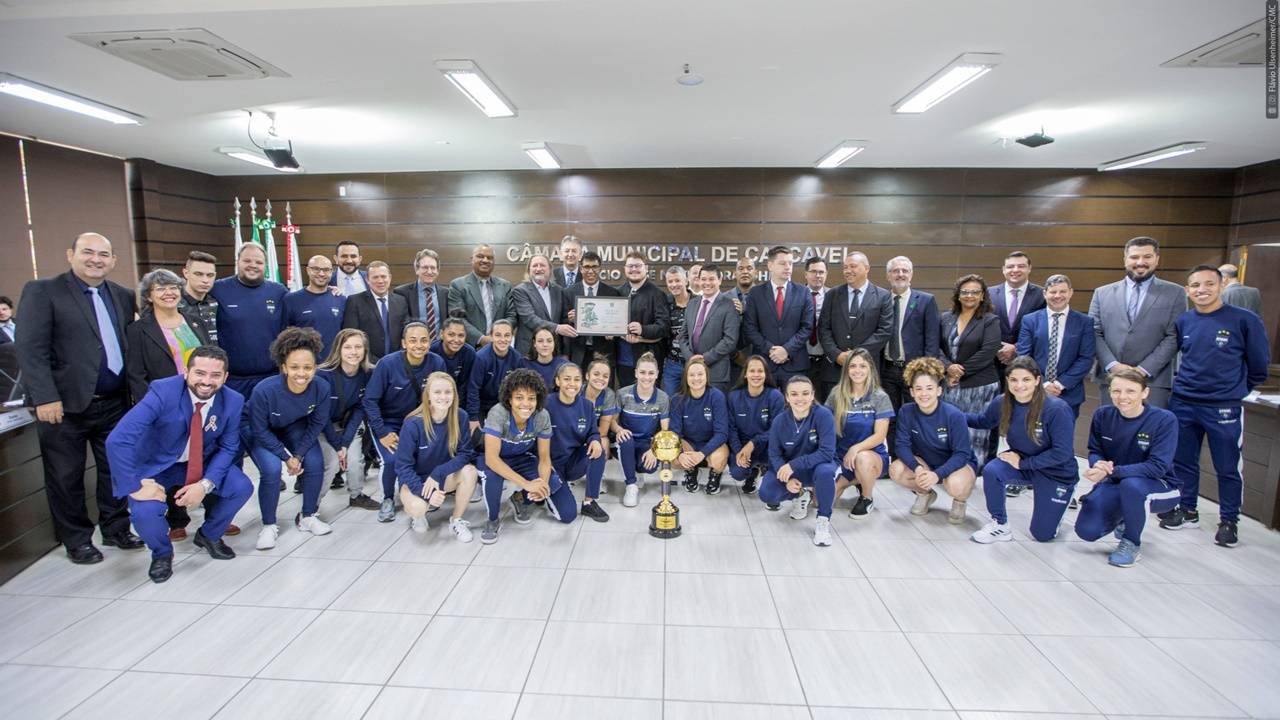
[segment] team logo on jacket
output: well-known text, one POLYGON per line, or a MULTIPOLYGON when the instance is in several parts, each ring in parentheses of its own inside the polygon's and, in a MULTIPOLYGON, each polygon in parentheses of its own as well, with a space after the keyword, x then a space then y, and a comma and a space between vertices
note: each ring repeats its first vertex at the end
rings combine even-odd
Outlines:
POLYGON ((315 404, 310 404, 312 405, 309 405, 307 410, 307 414, 310 414, 315 410, 316 406, 315 404))
POLYGON ((1136 435, 1136 443, 1142 452, 1146 452, 1150 449, 1151 442, 1150 434, 1141 432, 1136 435))
POLYGON ((1034 439, 1037 445, 1042 444, 1044 440, 1044 430, 1042 421, 1037 421, 1035 427, 1033 434, 1034 434, 1034 439))
POLYGON ((1217 331, 1214 340, 1215 344, 1220 348, 1225 348, 1230 341, 1230 331, 1226 329, 1221 329, 1217 331))
POLYGON ((768 407, 763 407, 760 412, 760 417, 763 424, 767 426, 769 424, 770 416, 770 411, 768 407))
POLYGON ((274 314, 276 308, 276 304, 274 300, 267 300, 265 301, 267 312, 274 314))
POLYGON ((949 437, 949 429, 945 426, 936 428, 936 434, 939 441, 944 442, 948 441, 949 437))
POLYGON ((587 419, 581 417, 577 419, 577 429, 578 433, 585 433, 587 429, 587 419))
POLYGON ((331 312, 334 317, 338 317, 340 312, 339 308, 335 307, 331 307, 331 312))
POLYGON ((703 417, 706 422, 711 422, 713 418, 713 412, 711 407, 705 406, 703 409, 703 417))
POLYGON ((818 443, 818 434, 816 429, 810 429, 808 433, 808 441, 815 444, 818 443))
POLYGON ((1060 485, 1054 490, 1059 498, 1063 497, 1066 495, 1068 488, 1064 485, 1060 485))

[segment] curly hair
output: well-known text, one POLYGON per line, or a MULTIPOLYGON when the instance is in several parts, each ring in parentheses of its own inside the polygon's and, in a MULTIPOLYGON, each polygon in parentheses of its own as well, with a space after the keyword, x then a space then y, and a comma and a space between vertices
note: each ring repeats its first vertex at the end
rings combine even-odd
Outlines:
POLYGON ((309 350, 318 363, 323 349, 323 341, 319 333, 311 328, 288 327, 279 334, 271 343, 269 351, 274 364, 278 367, 285 365, 288 356, 293 352, 299 350, 309 350))
POLYGON ((903 379, 908 388, 913 386, 915 379, 920 376, 927 376, 933 379, 941 387, 945 378, 945 369, 943 363, 936 358, 924 356, 916 358, 907 363, 903 371, 903 379))
POLYGON ((952 313, 958 315, 962 312, 963 308, 960 302, 960 290, 966 284, 973 282, 980 284, 982 290, 981 301, 975 312, 975 316, 980 317, 993 311, 987 284, 982 276, 977 274, 969 274, 958 278, 953 288, 952 301, 952 313))
POLYGON ((499 393, 499 403, 506 409, 511 410, 511 400, 513 393, 517 390, 527 390, 535 393, 537 399, 536 410, 542 410, 545 406, 545 402, 547 395, 547 388, 545 382, 540 374, 532 369, 520 368, 509 373, 501 382, 499 393))

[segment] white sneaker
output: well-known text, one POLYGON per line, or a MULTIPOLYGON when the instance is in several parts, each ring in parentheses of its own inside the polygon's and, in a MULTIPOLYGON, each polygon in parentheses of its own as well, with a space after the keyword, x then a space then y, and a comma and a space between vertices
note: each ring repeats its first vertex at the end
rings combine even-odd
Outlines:
POLYGON ((422 518, 416 518, 410 517, 410 530, 419 534, 425 534, 429 528, 429 522, 425 516, 422 518))
POLYGON ((638 499, 639 489, 638 484, 631 484, 626 486, 622 502, 624 507, 634 507, 638 505, 638 499))
POLYGON ((830 519, 825 517, 818 517, 815 527, 813 538, 813 543, 817 546, 829 546, 832 544, 830 519))
POLYGON ((917 494, 916 498, 910 510, 911 515, 922 516, 927 514, 931 506, 937 499, 937 491, 931 488, 928 493, 922 494, 917 494))
POLYGON ((257 550, 268 550, 274 548, 279 534, 278 526, 274 524, 264 525, 257 538, 256 547, 257 550))
POLYGON ((476 503, 483 500, 484 494, 483 486, 481 482, 477 482, 471 498, 469 502, 472 503, 476 503))
POLYGON ((972 541, 982 544, 989 544, 997 542, 1009 541, 1013 540, 1013 535, 1008 523, 1001 524, 994 521, 991 521, 982 528, 975 532, 970 536, 972 541))
POLYGON ((450 520, 449 527, 459 542, 468 543, 473 540, 473 534, 470 529, 470 522, 463 518, 458 518, 450 520))
POLYGON ((305 516, 295 520, 298 530, 318 536, 326 535, 331 533, 332 529, 330 525, 321 520, 318 515, 305 516))
POLYGON ((811 493, 803 489, 800 495, 793 500, 793 506, 789 516, 792 520, 802 520, 806 518, 811 500, 811 493))

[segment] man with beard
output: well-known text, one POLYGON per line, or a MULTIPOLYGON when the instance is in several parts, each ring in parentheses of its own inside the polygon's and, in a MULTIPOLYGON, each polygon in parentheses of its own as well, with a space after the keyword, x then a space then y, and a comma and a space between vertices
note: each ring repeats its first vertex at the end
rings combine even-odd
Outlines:
POLYGON ((618 386, 624 387, 635 383, 635 363, 644 352, 656 352, 656 343, 667 337, 670 327, 666 297, 665 293, 648 280, 647 264, 642 253, 633 250, 625 257, 624 274, 628 282, 618 288, 620 294, 629 298, 629 317, 628 332, 618 343, 617 356, 618 386))
POLYGON ((319 333, 324 344, 320 360, 327 357, 333 342, 341 328, 347 298, 332 292, 329 283, 333 267, 329 259, 319 254, 309 259, 305 267, 309 281, 307 287, 288 293, 284 301, 286 325, 313 328, 319 333))
POLYGON ((179 311, 190 320, 199 322, 205 330, 212 344, 218 344, 218 339, 216 323, 218 302, 208 295, 216 279, 216 257, 208 253, 193 250, 189 254, 182 272, 185 281, 178 307, 179 311))
POLYGON ((367 273, 360 269, 362 258, 360 249, 358 244, 352 241, 342 241, 336 246, 333 261, 336 266, 330 281, 330 285, 337 287, 341 295, 349 297, 364 291, 368 289, 368 282, 367 273))
POLYGON ((531 256, 528 261, 526 273, 529 279, 513 288, 510 296, 517 320, 516 349, 521 356, 529 355, 536 332, 541 329, 546 329, 563 338, 572 338, 578 336, 574 325, 563 322, 568 312, 564 299, 563 289, 551 282, 552 269, 548 256, 539 253, 531 256))
POLYGON ((265 279, 266 252, 260 244, 245 243, 237 254, 237 275, 217 280, 209 293, 220 303, 216 323, 221 346, 227 353, 229 360, 229 376, 225 383, 247 399, 256 383, 279 372, 267 348, 285 326, 284 298, 288 292, 284 285, 265 279))
POLYGON ((1186 306, 1186 295, 1182 287, 1154 276, 1160 259, 1158 242, 1153 238, 1142 236, 1130 239, 1124 246, 1125 279, 1095 289, 1088 314, 1094 319, 1101 403, 1110 404, 1108 373, 1120 367, 1134 368, 1148 377, 1149 405, 1168 408, 1173 378, 1173 364, 1178 342, 1175 322, 1186 306))
POLYGON ((452 281, 449 288, 448 307, 462 309, 462 317, 467 333, 467 342, 478 349, 491 342, 490 331, 493 322, 499 319, 507 319, 514 327, 515 315, 509 296, 513 286, 509 281, 492 275, 495 255, 491 246, 483 244, 476 247, 471 257, 472 272, 452 281))

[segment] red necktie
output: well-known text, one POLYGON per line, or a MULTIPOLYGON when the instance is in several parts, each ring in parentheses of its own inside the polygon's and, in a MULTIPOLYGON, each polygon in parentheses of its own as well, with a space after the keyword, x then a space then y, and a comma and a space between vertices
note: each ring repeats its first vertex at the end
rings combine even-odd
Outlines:
POLYGON ((785 298, 784 297, 784 286, 777 287, 777 294, 775 303, 776 313, 779 320, 781 320, 783 316, 783 310, 785 298))
POLYGON ((201 411, 206 402, 197 402, 190 423, 189 435, 188 466, 184 485, 190 485, 200 481, 203 474, 203 420, 201 411))

